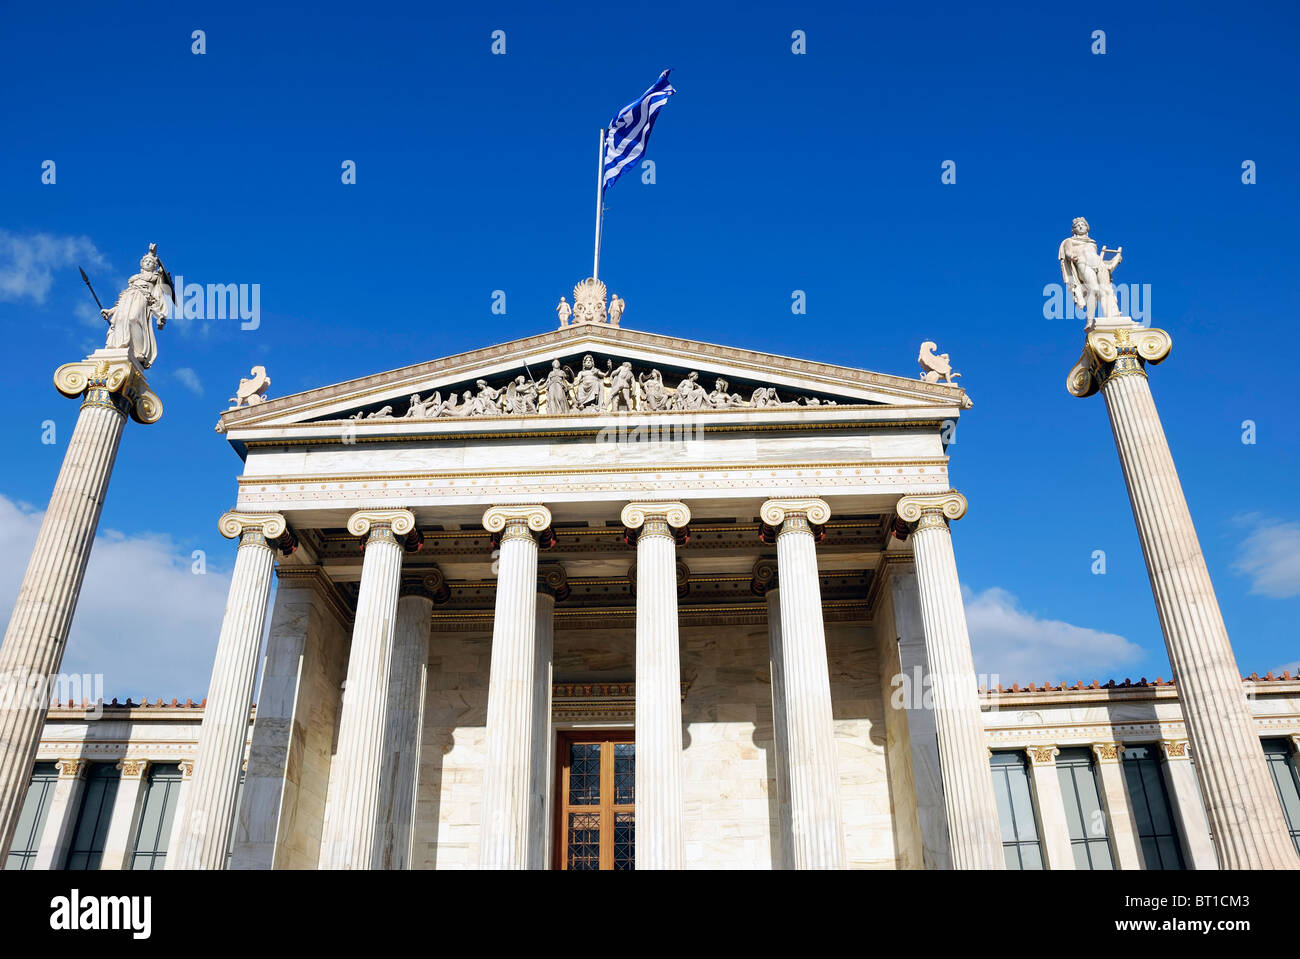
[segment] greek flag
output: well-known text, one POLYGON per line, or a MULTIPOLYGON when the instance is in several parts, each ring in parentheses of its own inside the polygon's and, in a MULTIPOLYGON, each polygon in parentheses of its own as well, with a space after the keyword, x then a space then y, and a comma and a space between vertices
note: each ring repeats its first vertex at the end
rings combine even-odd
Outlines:
POLYGON ((611 122, 607 132, 603 168, 602 191, 612 185, 622 174, 627 167, 636 163, 645 152, 656 115, 675 91, 668 81, 669 70, 665 70, 654 84, 640 97, 623 108, 611 122))

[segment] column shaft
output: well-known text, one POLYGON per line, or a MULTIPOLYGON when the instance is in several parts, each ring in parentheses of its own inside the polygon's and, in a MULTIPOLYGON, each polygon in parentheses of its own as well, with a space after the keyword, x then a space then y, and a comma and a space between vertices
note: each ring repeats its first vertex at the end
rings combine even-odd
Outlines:
POLYGON ((532 733, 533 737, 530 797, 529 869, 543 870, 549 867, 552 809, 552 791, 553 736, 551 730, 552 706, 551 695, 552 691, 553 637, 555 597, 548 591, 539 589, 536 600, 535 648, 532 733))
POLYGON ((348 531, 367 535, 335 760, 338 769, 331 777, 331 792, 321 848, 321 869, 376 869, 376 835, 378 830, 381 774, 385 764, 384 739, 390 661, 397 615, 403 548, 397 537, 413 530, 413 520, 403 521, 401 509, 398 516, 355 514, 348 531))
POLYGON ((118 763, 121 776, 110 818, 100 865, 100 870, 116 870, 129 869, 133 843, 139 824, 147 781, 147 772, 150 762, 142 760, 125 760, 118 763))
POLYGON ((6 855, 21 812, 49 702, 51 681, 59 670, 125 422, 125 413, 108 404, 86 402, 82 406, 22 581, 0 651, 0 856, 6 855))
POLYGON ((62 867, 66 859, 79 809, 84 788, 88 763, 84 760, 72 759, 58 761, 59 776, 56 782, 36 858, 33 867, 39 870, 49 870, 62 867))
POLYGON ((384 749, 385 760, 380 801, 380 846, 376 858, 376 868, 400 870, 409 869, 416 787, 418 778, 420 735, 424 681, 431 625, 432 598, 421 595, 404 595, 399 599, 390 661, 384 749))
POLYGON ((945 516, 959 517, 965 510, 965 499, 956 494, 903 498, 898 505, 899 516, 917 524, 911 536, 930 674, 952 866, 958 869, 1004 869, 999 822, 978 698, 976 678, 950 532, 945 516))
POLYGON ((785 512, 776 540, 780 583, 781 659, 791 810, 793 864, 796 869, 838 869, 847 866, 828 664, 814 537, 806 513, 785 512))
POLYGON ((1100 794, 1108 825, 1117 868, 1123 870, 1141 869, 1143 863, 1120 758, 1123 747, 1116 743, 1098 743, 1092 745, 1100 794))
POLYGON ((1198 783, 1198 772, 1187 755, 1187 743, 1180 741, 1161 741, 1165 759, 1162 765, 1162 771, 1178 826, 1185 862, 1189 869, 1208 870, 1220 868, 1205 809, 1202 790, 1198 783))
POLYGON ((772 707, 777 796, 778 823, 781 856, 780 869, 795 869, 790 773, 788 761, 789 753, 783 657, 783 640, 781 622, 780 589, 774 586, 766 591, 772 707))
POLYGON ((283 529, 281 525, 247 525, 242 529, 195 755, 194 782, 186 809, 180 848, 167 857, 167 869, 225 869, 229 849, 239 780, 248 737, 256 668, 269 596, 274 556, 265 534, 266 527, 274 533, 283 529))
POLYGON ((1030 746, 1027 751, 1041 831, 1040 839, 1047 868, 1053 870, 1075 870, 1075 864, 1058 770, 1054 760, 1059 751, 1055 746, 1030 746))

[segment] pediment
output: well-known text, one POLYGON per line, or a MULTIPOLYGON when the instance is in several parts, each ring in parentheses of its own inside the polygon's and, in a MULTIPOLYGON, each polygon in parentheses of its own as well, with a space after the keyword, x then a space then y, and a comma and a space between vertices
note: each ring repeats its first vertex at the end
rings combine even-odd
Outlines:
POLYGON ((321 424, 352 423, 369 431, 395 426, 445 424, 451 429, 469 422, 488 427, 518 420, 582 420, 623 412, 630 400, 634 413, 736 415, 747 411, 764 415, 836 413, 849 409, 906 410, 964 409, 970 405, 962 388, 915 379, 608 326, 589 325, 566 328, 275 399, 224 413, 217 427, 220 432, 313 430, 321 424))

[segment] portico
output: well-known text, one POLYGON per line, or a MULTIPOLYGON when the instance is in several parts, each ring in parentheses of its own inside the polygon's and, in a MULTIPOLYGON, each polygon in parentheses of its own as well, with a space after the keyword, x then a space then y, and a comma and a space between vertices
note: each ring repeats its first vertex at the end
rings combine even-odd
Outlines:
MULTIPOLYGON (((283 692, 259 700, 238 823, 226 803, 189 804, 191 835, 235 838, 232 867, 433 868, 577 868, 597 860, 645 867, 845 868, 923 860, 921 828, 900 828, 893 809, 918 807, 916 778, 897 771, 888 750, 909 750, 906 721, 887 736, 885 711, 900 638, 883 612, 910 587, 923 612, 924 649, 941 651, 952 680, 950 734, 963 743, 980 729, 965 623, 953 621, 955 570, 942 502, 943 547, 917 558, 915 575, 880 588, 883 564, 911 559, 911 541, 928 542, 927 524, 899 507, 952 495, 943 438, 968 402, 961 388, 592 324, 559 331, 231 411, 218 426, 246 461, 232 515, 263 529, 279 580, 265 678, 283 692), (598 733, 626 742, 597 771, 598 733), (611 813, 594 811, 602 789, 619 792, 611 813), (297 680, 272 662, 302 662, 297 680), (536 391, 531 370, 553 371, 536 391), (281 616, 282 596, 298 611, 281 616)), ((950 860, 961 866, 1001 862, 996 833, 955 830, 950 860)), ((208 714, 247 710, 253 689, 213 677, 208 714)), ((234 737, 203 736, 196 765, 238 769, 234 737)), ((988 772, 963 779, 961 803, 993 809, 988 772)), ((270 589, 271 563, 242 589, 270 589)), ((260 631, 236 629, 254 655, 260 631)), ((217 839, 204 864, 231 848, 217 839)), ((927 796, 920 805, 942 811, 943 797, 927 796)))

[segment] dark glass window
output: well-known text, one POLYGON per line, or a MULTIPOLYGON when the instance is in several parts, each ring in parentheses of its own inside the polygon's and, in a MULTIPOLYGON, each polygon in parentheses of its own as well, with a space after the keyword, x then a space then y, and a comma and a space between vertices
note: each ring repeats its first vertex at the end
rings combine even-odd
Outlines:
POLYGON ((1134 822, 1146 869, 1161 869, 1180 870, 1185 868, 1180 841, 1161 767, 1160 749, 1157 744, 1125 747, 1122 754, 1122 768, 1129 798, 1134 814, 1134 822))
POLYGON ((178 764, 156 764, 149 767, 146 791, 130 867, 137 870, 163 869, 168 849, 168 843, 181 785, 181 771, 178 764))
POLYGON ((1292 840, 1300 853, 1300 777, 1297 773, 1296 763, 1285 740, 1264 740, 1263 746, 1273 780, 1283 807, 1292 840))
POLYGON ((58 774, 57 765, 53 763, 36 763, 5 866, 6 870, 24 870, 33 868, 45 823, 47 819, 58 774))
POLYGON ((990 761, 999 816, 1006 868, 1018 870, 1040 870, 1044 868, 1025 756, 1018 752, 995 752, 990 761))
POLYGON ((1101 805, 1091 750, 1087 748, 1066 748, 1059 751, 1056 762, 1076 870, 1109 870, 1114 868, 1110 847, 1106 817, 1101 805))
POLYGON ((65 868, 94 870, 100 867, 105 842, 120 780, 120 773, 114 763, 92 763, 88 769, 77 820, 65 868))

